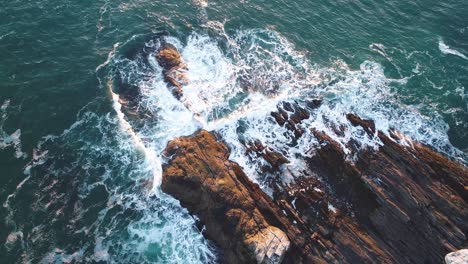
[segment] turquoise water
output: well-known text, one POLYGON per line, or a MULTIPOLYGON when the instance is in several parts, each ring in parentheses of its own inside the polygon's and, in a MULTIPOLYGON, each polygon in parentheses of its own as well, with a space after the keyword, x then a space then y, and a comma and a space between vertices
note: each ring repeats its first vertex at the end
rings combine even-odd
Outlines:
MULTIPOLYGON (((382 129, 393 127, 465 163, 468 152, 468 100, 465 88, 468 83, 468 3, 464 1, 306 1, 209 1, 206 6, 200 1, 27 1, 11 0, 0 4, 0 140, 0 263, 52 262, 183 263, 204 263, 216 260, 217 248, 204 239, 196 225, 196 221, 171 198, 150 187, 155 171, 152 160, 139 150, 132 135, 125 132, 116 107, 109 94, 109 87, 116 89, 115 81, 138 86, 144 91, 143 105, 160 118, 145 120, 144 124, 130 123, 145 146, 157 156, 165 143, 176 135, 189 134, 201 126, 221 133, 234 152, 231 158, 242 164, 252 177, 262 184, 266 181, 256 174, 256 165, 243 160, 239 143, 245 137, 262 139, 279 149, 286 148, 281 137, 265 138, 266 131, 272 131, 264 116, 279 101, 323 96, 332 107, 322 110, 309 124, 328 129, 320 114, 339 123, 343 112, 351 111, 367 118, 374 118, 382 129), (160 70, 151 62, 149 53, 157 46, 158 35, 170 34, 169 41, 178 46, 189 65, 193 85, 188 87, 186 106, 171 98, 160 78, 160 70), (266 96, 257 100, 241 89, 244 84, 266 96), (207 125, 192 121, 193 112, 206 117, 207 125), (206 91, 202 98, 197 89, 206 91)), ((300 148, 287 150, 301 152, 300 148)))

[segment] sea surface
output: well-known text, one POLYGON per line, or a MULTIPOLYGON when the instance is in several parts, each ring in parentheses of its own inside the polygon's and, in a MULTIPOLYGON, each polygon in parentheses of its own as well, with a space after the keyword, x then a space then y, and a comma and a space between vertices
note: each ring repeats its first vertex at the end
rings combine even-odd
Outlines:
POLYGON ((220 254, 215 245, 203 237, 203 228, 176 200, 160 191, 162 152, 167 142, 178 136, 189 135, 202 128, 218 133, 232 150, 231 159, 241 164, 248 175, 269 194, 269 185, 277 175, 260 173, 261 162, 245 157, 245 142, 259 140, 287 156, 290 161, 282 171, 283 181, 293 181, 295 177, 308 175, 303 166, 304 158, 319 146, 308 133, 291 146, 289 133, 273 123, 270 113, 283 101, 305 104, 308 100, 320 98, 325 102, 303 124, 325 132, 342 144, 345 152, 347 141, 358 140, 363 148, 379 148, 379 139, 365 140, 362 131, 348 127, 338 134, 336 128, 346 126, 345 113, 353 112, 364 118, 374 119, 378 128, 387 133, 391 129, 398 129, 406 135, 406 145, 413 140, 427 144, 451 158, 467 164, 468 158, 468 1, 400 0, 299 0, 295 1, 273 0, 166 0, 74 0, 0 0, 0 263, 216 263, 220 254), (162 40, 177 47, 188 66, 189 83, 184 86, 183 100, 176 100, 167 88, 154 55, 162 40), (123 87, 136 87, 141 90, 140 106, 148 116, 141 120, 128 120, 118 99, 118 91, 123 87))

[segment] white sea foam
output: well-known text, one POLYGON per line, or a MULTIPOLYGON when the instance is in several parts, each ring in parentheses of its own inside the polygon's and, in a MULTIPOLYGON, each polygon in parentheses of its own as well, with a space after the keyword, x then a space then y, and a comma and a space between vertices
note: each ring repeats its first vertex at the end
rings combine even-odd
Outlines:
POLYGON ((11 31, 5 34, 1 35, 0 36, 0 40, 1 40, 6 37, 15 33, 15 31, 11 31))
POLYGON ((332 203, 328 203, 328 210, 334 212, 332 213, 337 213, 337 211, 336 207, 331 204, 332 203))
POLYGON ((61 249, 56 247, 53 251, 48 253, 39 263, 43 264, 56 263, 72 263, 83 262, 84 260, 83 255, 86 248, 81 248, 78 250, 70 254, 68 254, 61 249))
POLYGON ((122 130, 130 135, 135 145, 144 155, 148 164, 151 168, 153 176, 153 190, 156 191, 156 187, 158 187, 162 180, 162 167, 160 158, 156 152, 152 148, 147 148, 140 137, 136 133, 133 129, 131 125, 125 120, 124 115, 121 111, 121 105, 119 102, 119 95, 113 92, 110 84, 108 90, 110 94, 113 101, 113 105, 117 115, 122 130))
MULTIPOLYGON (((42 257, 42 263, 61 263, 69 261, 86 262, 106 261, 112 263, 147 262, 181 263, 209 263, 216 259, 213 248, 203 237, 195 226, 195 222, 176 200, 162 193, 149 191, 148 183, 154 176, 154 160, 149 159, 144 150, 148 148, 135 131, 127 130, 126 124, 119 115, 110 113, 103 116, 87 111, 82 111, 77 121, 60 135, 44 138, 35 151, 34 159, 29 165, 31 170, 40 170, 41 174, 32 174, 18 186, 5 205, 9 211, 8 224, 16 227, 18 232, 28 232, 29 236, 26 242, 35 245, 46 243, 54 246, 49 253, 42 257), (18 209, 24 210, 17 206, 24 198, 23 192, 30 192, 32 187, 42 194, 40 199, 33 200, 29 209, 36 213, 47 209, 47 215, 42 221, 36 222, 32 228, 26 223, 18 222, 14 216, 18 209), (74 231, 66 234, 77 243, 86 237, 79 249, 66 244, 54 245, 54 238, 50 223, 66 223, 66 229, 74 231), (100 199, 90 204, 86 201, 99 194, 100 199), (75 182, 64 190, 61 187, 64 182, 75 182), (70 193, 78 193, 79 201, 73 199, 70 193), (74 208, 65 217, 63 213, 70 207, 74 208), (51 151, 59 147, 59 152, 51 151), (100 209, 89 215, 96 208, 100 209)), ((38 261, 34 245, 22 254, 23 261, 38 261)), ((114 103, 115 110, 119 109, 116 99, 114 103)))
POLYGON ((184 86, 183 101, 193 113, 204 116, 205 120, 212 119, 216 114, 211 111, 225 107, 228 103, 227 99, 231 98, 242 90, 236 84, 235 74, 237 69, 230 60, 224 57, 216 42, 212 41, 208 36, 200 35, 193 35, 189 37, 187 45, 182 50, 182 56, 189 68, 188 75, 188 84, 184 86))
MULTIPOLYGON (((231 148, 230 159, 239 163, 250 178, 260 184, 265 192, 271 194, 273 183, 280 179, 285 185, 299 176, 314 175, 306 169, 305 158, 312 156, 320 145, 309 129, 313 128, 326 133, 340 144, 350 160, 358 153, 348 147, 350 141, 359 142, 358 149, 379 148, 382 143, 377 136, 369 136, 362 128, 351 126, 345 115, 352 112, 364 118, 374 120, 377 128, 387 134, 393 127, 401 131, 400 142, 411 147, 414 140, 429 144, 450 155, 454 153, 447 136, 448 127, 439 117, 429 118, 422 115, 416 109, 401 105, 393 92, 393 86, 405 85, 406 79, 387 79, 381 65, 369 61, 363 62, 358 70, 349 69, 345 62, 337 60, 331 67, 321 68, 311 63, 286 40, 275 32, 264 30, 243 30, 231 35, 226 34, 221 24, 215 24, 220 38, 194 32, 185 43, 171 36, 164 39, 175 46, 188 66, 189 83, 183 87, 184 95, 180 101, 172 96, 162 76, 162 70, 156 61, 153 52, 133 60, 118 58, 119 71, 126 82, 138 86, 142 95, 140 106, 152 116, 145 120, 144 125, 135 127, 134 133, 139 137, 144 147, 159 155, 170 140, 182 135, 189 135, 201 128, 217 132, 231 148), (284 127, 279 126, 270 115, 282 101, 288 101, 305 107, 305 100, 321 97, 325 103, 311 112, 311 116, 300 125, 305 132, 294 145, 294 134, 284 127), (289 161, 275 175, 261 169, 268 164, 262 159, 246 155, 246 143, 258 140, 274 151, 282 153, 289 161)), ((160 202, 127 196, 123 200, 112 198, 116 204, 129 204, 124 207, 151 208, 157 205, 159 209, 168 206, 167 215, 161 216, 161 211, 154 209, 144 212, 158 212, 159 217, 147 213, 139 220, 128 225, 128 231, 133 238, 125 241, 125 245, 113 239, 105 239, 95 254, 96 259, 105 256, 114 259, 113 248, 124 248, 123 252, 160 252, 164 255, 170 252, 194 252, 190 259, 215 259, 213 252, 200 235, 192 232, 183 232, 172 225, 161 226, 161 217, 181 224, 186 231, 194 228, 192 220, 183 213, 173 213, 178 207, 159 195, 160 202), (199 251, 189 250, 187 242, 201 246, 199 251), (181 244, 174 239, 177 232, 177 238, 185 241, 181 244)), ((172 256, 176 262, 186 260, 187 256, 172 256)), ((157 43, 149 42, 146 46, 157 48, 157 43)), ((329 209, 334 212, 335 207, 330 204, 329 209)), ((374 47, 385 51, 385 47, 374 47)))
MULTIPOLYGON (((180 102, 174 99, 166 88, 154 55, 148 55, 154 74, 148 79, 138 84, 143 93, 142 105, 158 116, 156 124, 147 123, 139 132, 147 145, 151 142, 157 142, 157 151, 162 151, 169 140, 178 136, 192 134, 198 127, 218 132, 231 148, 231 159, 242 165, 250 177, 266 188, 265 175, 260 168, 265 165, 265 161, 248 158, 245 143, 257 140, 286 156, 291 162, 282 167, 283 181, 288 181, 299 175, 304 175, 304 157, 312 155, 319 144, 308 129, 312 128, 326 133, 339 143, 352 161, 352 154, 347 144, 352 140, 359 142, 359 148, 379 148, 382 143, 377 136, 369 137, 362 128, 351 126, 345 114, 352 113, 375 121, 377 129, 387 133, 394 127, 402 132, 401 143, 411 146, 413 140, 429 144, 450 155, 458 152, 449 143, 447 132, 448 126, 438 118, 423 117, 417 110, 400 104, 393 92, 393 86, 404 85, 407 79, 387 79, 380 64, 367 61, 362 63, 359 70, 351 70, 344 62, 337 60, 331 68, 320 68, 313 65, 284 38, 275 32, 267 30, 242 30, 230 35, 225 32, 222 23, 207 23, 207 27, 215 29, 219 35, 219 39, 198 33, 191 34, 185 43, 171 36, 164 39, 174 45, 180 52, 188 67, 189 83, 183 87, 184 94, 180 102), (311 117, 301 125, 305 133, 296 144, 290 145, 294 135, 285 128, 277 125, 270 115, 281 101, 295 101, 304 107, 303 100, 323 97, 325 104, 311 112, 311 117), (227 46, 225 50, 220 49, 220 42, 227 46)), ((127 75, 143 76, 141 67, 132 66, 127 75)), ((374 44, 370 47, 386 56, 384 45, 374 44)))
POLYGON ((13 147, 15 151, 15 158, 26 158, 27 154, 22 151, 22 146, 20 136, 21 138, 21 129, 16 129, 13 133, 9 134, 4 130, 4 124, 8 117, 8 109, 10 105, 10 99, 3 102, 0 108, 0 149, 4 149, 9 147, 13 147))
POLYGON ((208 0, 192 0, 195 5, 205 8, 208 6, 208 0))
POLYGON ((468 57, 462 53, 456 50, 451 48, 446 44, 444 42, 442 39, 439 39, 439 41, 438 46, 440 51, 444 54, 449 54, 457 56, 463 58, 463 59, 468 60, 468 57))
MULTIPOLYGON (((176 40, 172 42, 181 52, 189 67, 190 84, 183 88, 187 93, 182 100, 189 110, 197 114, 202 114, 208 122, 203 125, 205 129, 217 131, 230 146, 232 150, 230 158, 243 166, 247 173, 255 180, 260 180, 259 168, 265 164, 261 161, 253 161, 246 157, 245 142, 259 140, 273 149, 286 154, 291 163, 285 166, 284 175, 290 176, 282 178, 286 181, 292 177, 300 175, 299 171, 304 168, 302 158, 296 158, 303 155, 314 141, 312 137, 306 133, 301 139, 301 143, 294 147, 289 146, 292 138, 291 132, 277 125, 270 116, 270 112, 275 110, 278 103, 285 100, 301 98, 304 94, 304 90, 318 84, 322 81, 317 71, 307 63, 302 54, 294 51, 293 46, 274 32, 261 30, 239 31, 233 38, 225 34, 221 26, 217 27, 229 44, 229 50, 223 54, 218 47, 216 42, 204 35, 195 34, 191 36, 185 46, 176 40), (224 109, 223 115, 206 114, 217 109, 224 109), (244 131, 240 135, 238 130, 241 125, 244 131)), ((317 120, 307 123, 308 127, 322 128, 331 131, 324 123, 323 116, 332 117, 332 119, 341 118, 341 123, 347 124, 345 108, 340 113, 336 108, 330 109, 322 108, 317 120)), ((362 141, 368 140, 367 145, 376 146, 375 140, 369 140, 364 135, 363 131, 359 131, 362 141)), ((351 137, 351 131, 344 139, 339 137, 339 142, 343 142, 343 147, 351 137)), ((359 130, 348 125, 350 131, 359 130)))

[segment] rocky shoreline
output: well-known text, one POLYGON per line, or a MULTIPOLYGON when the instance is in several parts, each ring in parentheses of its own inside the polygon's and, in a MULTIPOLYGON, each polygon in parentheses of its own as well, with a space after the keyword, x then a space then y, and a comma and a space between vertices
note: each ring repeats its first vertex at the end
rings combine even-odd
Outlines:
MULTIPOLYGON (((348 159, 341 145, 328 135, 312 127, 306 128, 320 144, 306 160, 307 171, 312 173, 286 184, 280 180, 271 185, 273 193, 269 196, 250 180, 239 164, 229 160, 230 150, 220 137, 210 131, 200 130, 191 136, 174 139, 167 146, 163 154, 166 158, 163 168, 162 190, 178 199, 204 226, 204 235, 218 245, 222 251, 221 263, 441 263, 447 253, 468 247, 468 169, 463 165, 447 158, 429 147, 407 139, 395 129, 388 134, 376 130, 373 120, 365 120, 351 113, 345 117, 352 126, 362 129, 369 138, 378 137, 383 144, 377 149, 362 149, 359 142, 350 141, 346 147, 353 152, 354 160, 348 159)), ((296 144, 306 131, 303 126, 299 126, 322 101, 318 99, 309 101, 306 108, 294 103, 279 103, 277 111, 270 113, 279 126, 285 127, 294 135, 291 144, 296 144)), ((174 46, 163 45, 157 52, 156 58, 163 69, 164 76, 175 96, 179 99, 183 94, 183 83, 187 81, 184 72, 187 68, 174 46)), ((277 172, 281 178, 281 167, 289 162, 286 157, 260 142, 246 142, 245 147, 251 159, 264 159, 269 166, 264 171, 277 172)))
POLYGON ((193 214, 198 216, 206 228, 205 236, 219 244, 225 255, 224 262, 233 263, 280 263, 283 258, 283 263, 440 263, 447 253, 466 246, 467 219, 468 213, 466 198, 467 171, 464 166, 449 160, 425 146, 418 145, 412 150, 395 143, 385 136, 379 135, 388 142, 377 153, 364 153, 355 165, 347 162, 337 145, 324 134, 315 134, 326 144, 309 163, 310 167, 326 176, 336 195, 352 204, 354 217, 348 212, 328 206, 334 198, 317 188, 320 183, 312 177, 299 179, 294 183, 275 191, 273 200, 245 175, 239 165, 228 160, 229 148, 213 134, 203 130, 190 137, 179 138, 169 143, 165 153, 170 158, 163 169, 163 190, 177 198, 193 214), (276 235, 265 241, 264 229, 272 229, 276 235), (379 177, 380 181, 376 182, 370 177, 379 177))

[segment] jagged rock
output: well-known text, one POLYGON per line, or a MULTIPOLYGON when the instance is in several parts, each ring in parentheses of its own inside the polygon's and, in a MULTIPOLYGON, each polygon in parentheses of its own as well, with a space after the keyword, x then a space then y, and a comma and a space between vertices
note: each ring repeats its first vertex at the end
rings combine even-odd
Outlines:
MULTIPOLYGON (((278 112, 271 112, 271 114, 279 125, 281 126, 285 125, 285 127, 294 132, 294 135, 296 139, 300 137, 304 134, 304 131, 299 125, 302 121, 309 118, 311 114, 307 110, 296 103, 284 102, 277 106, 278 112)), ((319 100, 306 101, 307 105, 310 109, 315 109, 321 105, 321 101, 319 100)))
POLYGON ((260 141, 256 141, 247 144, 247 154, 254 153, 255 153, 257 157, 261 157, 270 164, 272 172, 273 171, 278 171, 282 165, 289 162, 289 160, 285 157, 281 153, 274 151, 268 147, 264 146, 260 141))
POLYGON ((346 116, 353 126, 361 126, 366 132, 369 136, 373 136, 374 135, 376 131, 375 124, 373 120, 366 120, 362 119, 357 116, 353 114, 347 114, 346 116))
MULTIPOLYGON (((219 244, 224 251, 227 263, 275 262, 282 258, 284 263, 440 263, 448 252, 467 247, 468 219, 468 169, 463 165, 447 158, 427 146, 405 139, 396 129, 387 134, 377 130, 372 120, 364 120, 353 114, 347 114, 350 125, 362 128, 370 138, 378 138, 383 143, 377 150, 353 148, 353 141, 349 147, 355 151, 353 160, 348 159, 342 145, 323 132, 310 128, 311 133, 320 144, 306 160, 308 169, 312 174, 280 188, 273 188, 273 199, 262 192, 258 186, 250 181, 237 164, 228 160, 230 150, 213 135, 205 131, 170 142, 165 152, 169 159, 163 174, 163 190, 173 195, 206 225, 206 236, 219 244), (275 247, 265 246, 273 239, 275 247), (277 252, 271 256, 263 252, 277 252), (407 144, 400 144, 403 139, 407 144)), ((304 108, 295 103, 282 103, 272 115, 280 126, 285 126, 295 134, 290 140, 297 142, 307 128, 302 121, 310 117, 309 111, 320 106, 320 101, 310 103, 304 108)), ((259 142, 247 142, 247 153, 255 153, 267 161, 275 171, 288 160, 280 153, 276 152, 259 142)), ((336 127, 337 133, 346 128, 336 127)))
POLYGON ((448 264, 464 264, 468 263, 468 249, 461 249, 461 250, 447 254, 445 258, 445 263, 448 264))
POLYGON ((139 87, 133 85, 123 84, 119 84, 118 91, 119 98, 119 102, 122 106, 122 110, 127 117, 133 120, 140 119, 145 115, 141 112, 139 108, 139 104, 141 97, 140 91, 139 87))
POLYGON ((179 99, 183 96, 182 86, 188 82, 187 71, 187 65, 183 61, 179 53, 176 48, 172 45, 167 43, 163 43, 161 47, 157 52, 156 59, 163 69, 163 74, 166 81, 171 84, 173 89, 172 91, 175 96, 179 99))
POLYGON ((223 250, 225 263, 280 263, 289 247, 290 242, 285 233, 272 225, 272 222, 267 220, 262 212, 262 208, 268 208, 268 205, 258 206, 266 197, 259 188, 253 188, 247 177, 236 163, 228 161, 229 149, 217 140, 215 136, 206 131, 201 131, 192 137, 184 137, 173 140, 168 145, 165 151, 165 155, 171 158, 163 169, 162 189, 180 200, 181 204, 198 217, 206 226, 206 235, 218 244, 223 250))
POLYGON ((178 68, 183 67, 184 64, 179 53, 176 48, 172 45, 166 43, 165 42, 159 50, 156 56, 158 62, 164 69, 169 70, 167 69, 178 68))
POLYGON ((376 132, 373 122, 361 119, 354 115, 347 115, 353 125, 360 126, 372 137, 375 133, 384 144, 376 151, 370 149, 359 153, 353 163, 347 160, 340 145, 325 134, 317 131, 312 131, 323 147, 316 151, 316 155, 308 161, 309 169, 319 173, 327 182, 338 197, 345 200, 353 209, 355 216, 352 220, 361 230, 371 236, 379 239, 378 247, 389 254, 397 263, 440 263, 446 253, 467 245, 468 219, 467 189, 468 183, 468 171, 466 167, 437 153, 427 146, 414 142, 408 147, 398 143, 399 135, 395 130, 388 136, 380 131, 376 132))
POLYGON ((112 83, 109 83, 109 88, 113 99, 120 104, 121 108, 120 109, 124 115, 125 120, 131 123, 132 127, 137 129, 143 127, 146 122, 152 121, 159 118, 150 111, 144 107, 140 105, 141 99, 142 97, 140 89, 137 85, 132 85, 121 81, 118 77, 116 81, 115 79, 112 83))
MULTIPOLYGON (((176 197, 193 214, 197 215, 206 226, 206 236, 216 242, 224 252, 224 262, 231 263, 270 263, 278 263, 284 257, 284 263, 329 263, 352 262, 372 262, 377 259, 385 263, 395 262, 392 256, 377 246, 384 243, 374 237, 370 236, 353 224, 350 218, 344 218, 333 225, 329 224, 330 220, 340 218, 340 210, 330 211, 322 193, 305 184, 296 188, 298 192, 303 192, 306 199, 293 202, 276 194, 275 202, 245 175, 239 165, 228 160, 230 150, 213 135, 204 130, 191 137, 183 137, 169 142, 164 154, 170 158, 163 169, 162 190, 176 197), (323 223, 315 223, 311 213, 303 213, 296 209, 300 208, 317 207, 316 213, 323 214, 323 223), (302 190, 301 186, 308 190, 302 190)), ((290 191, 284 190, 283 195, 289 195, 290 191)))
POLYGON ((306 101, 307 107, 312 110, 318 108, 322 105, 322 100, 318 99, 312 99, 314 100, 310 100, 306 101))

